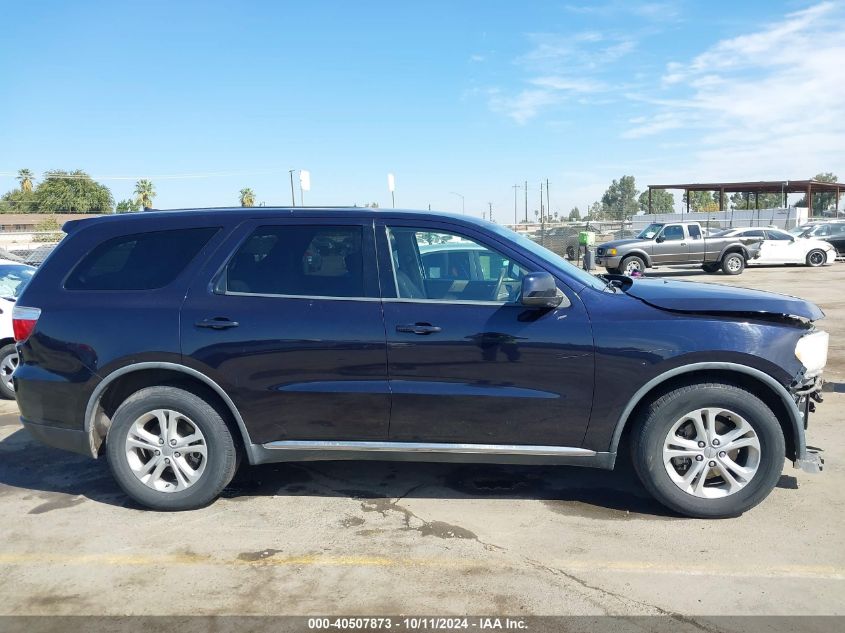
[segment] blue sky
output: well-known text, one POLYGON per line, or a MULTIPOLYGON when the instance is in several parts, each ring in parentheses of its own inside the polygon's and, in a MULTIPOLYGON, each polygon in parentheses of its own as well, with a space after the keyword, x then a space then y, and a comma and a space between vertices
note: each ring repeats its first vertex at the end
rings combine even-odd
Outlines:
POLYGON ((513 221, 513 184, 529 181, 529 206, 536 209, 540 180, 550 180, 552 209, 565 212, 597 200, 612 178, 633 173, 640 187, 654 182, 804 178, 823 170, 845 175, 845 11, 844 2, 691 2, 554 1, 376 2, 15 2, 1 0, 5 34, 0 43, 0 192, 13 187, 16 169, 84 169, 110 186, 117 200, 130 196, 135 178, 153 178, 158 208, 236 204, 239 189, 252 186, 260 203, 290 203, 289 168, 310 170, 313 190, 305 194, 307 204, 390 204, 386 174, 396 173, 396 206, 460 211, 463 193, 468 213, 480 215, 491 201, 497 221, 513 221))

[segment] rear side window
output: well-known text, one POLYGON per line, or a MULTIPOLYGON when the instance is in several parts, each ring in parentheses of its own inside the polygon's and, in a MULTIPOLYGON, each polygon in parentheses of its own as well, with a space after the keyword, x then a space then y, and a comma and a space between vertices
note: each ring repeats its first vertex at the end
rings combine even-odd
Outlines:
POLYGON ((332 297, 364 297, 362 238, 362 227, 356 226, 297 225, 259 227, 242 245, 226 267, 226 291, 231 293, 332 297))
POLYGON ((65 288, 69 290, 149 290, 164 287, 175 279, 220 227, 207 227, 149 232, 120 236, 104 242, 89 252, 75 268, 65 282, 65 288))
POLYGON ((695 240, 701 239, 701 231, 698 225, 688 225, 688 229, 690 237, 695 240))

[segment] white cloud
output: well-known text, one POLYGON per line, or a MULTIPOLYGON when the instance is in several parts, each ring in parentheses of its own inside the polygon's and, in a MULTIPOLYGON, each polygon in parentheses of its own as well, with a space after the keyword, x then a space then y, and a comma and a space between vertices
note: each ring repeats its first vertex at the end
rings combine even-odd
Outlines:
POLYGON ((481 54, 474 54, 470 56, 470 61, 473 62, 478 63, 483 62, 486 60, 486 56, 481 54))
POLYGON ((667 65, 663 81, 666 97, 638 96, 655 109, 648 117, 640 118, 623 136, 630 139, 641 138, 683 128, 695 152, 697 168, 714 178, 717 171, 731 177, 748 176, 751 171, 771 177, 807 177, 825 165, 837 166, 845 156, 845 32, 842 5, 824 2, 761 26, 753 33, 720 41, 686 63, 674 62, 667 65))

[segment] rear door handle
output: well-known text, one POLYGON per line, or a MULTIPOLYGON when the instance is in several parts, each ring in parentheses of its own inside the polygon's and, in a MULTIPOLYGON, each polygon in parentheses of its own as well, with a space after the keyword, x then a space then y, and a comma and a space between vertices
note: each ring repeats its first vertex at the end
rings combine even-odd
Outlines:
POLYGON ((199 328, 206 328, 220 330, 238 327, 239 323, 224 317, 217 317, 209 319, 204 319, 195 323, 195 326, 199 328))
POLYGON ((442 332, 442 328, 438 326, 434 326, 428 323, 414 323, 416 324, 404 325, 396 325, 396 331, 402 333, 411 333, 421 335, 425 335, 442 332))

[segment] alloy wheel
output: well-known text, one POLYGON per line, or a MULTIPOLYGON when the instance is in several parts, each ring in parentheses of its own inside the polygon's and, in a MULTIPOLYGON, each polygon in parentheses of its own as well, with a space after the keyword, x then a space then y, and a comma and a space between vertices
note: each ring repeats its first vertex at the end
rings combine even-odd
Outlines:
POLYGON ((663 463, 670 478, 682 491, 697 497, 710 499, 730 496, 742 489, 751 481, 760 466, 761 448, 758 436, 746 419, 732 411, 720 408, 710 407, 691 411, 677 420, 668 433, 663 446, 663 463))
POLYGON ((19 363, 19 357, 17 353, 6 355, 0 362, 0 378, 10 391, 14 392, 14 384, 12 378, 13 374, 19 363))
POLYGON ((199 481, 206 467, 208 450, 205 437, 197 425, 185 415, 171 409, 157 409, 141 415, 131 426, 125 442, 125 453, 128 465, 135 476, 145 485, 158 491, 167 493, 185 490, 199 481))

